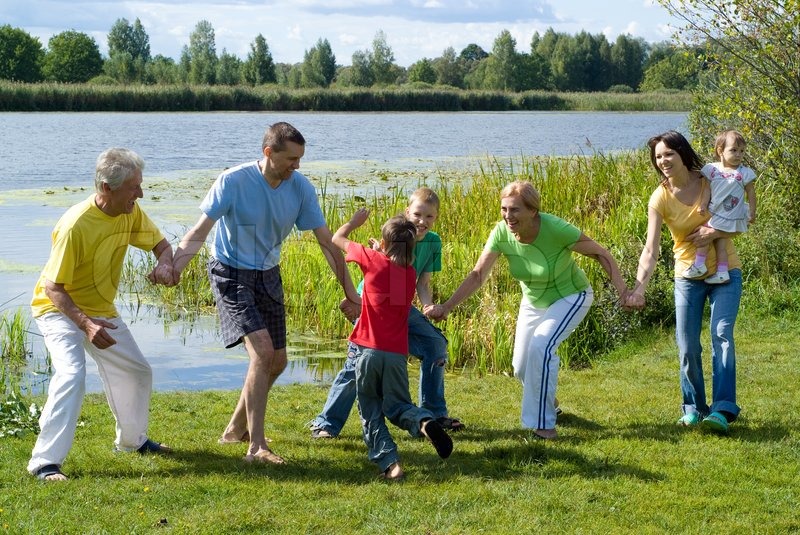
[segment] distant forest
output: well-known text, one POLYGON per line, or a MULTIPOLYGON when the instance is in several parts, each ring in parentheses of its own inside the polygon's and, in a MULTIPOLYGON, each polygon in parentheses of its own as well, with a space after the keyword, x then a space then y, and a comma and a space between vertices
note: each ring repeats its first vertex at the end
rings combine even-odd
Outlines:
POLYGON ((295 64, 279 63, 274 60, 266 38, 260 34, 255 37, 246 58, 242 59, 225 51, 217 52, 213 25, 204 19, 197 23, 178 60, 151 53, 148 34, 138 18, 132 24, 124 17, 114 23, 108 34, 108 57, 103 57, 96 41, 85 33, 68 30, 53 36, 45 48, 40 41, 23 30, 9 25, 0 26, 0 80, 30 83, 44 82, 114 84, 258 86, 270 84, 286 89, 347 88, 390 88, 394 86, 435 87, 512 92, 538 91, 627 93, 694 89, 702 67, 702 50, 668 42, 654 43, 620 34, 612 44, 603 34, 580 33, 571 35, 549 29, 542 35, 535 33, 526 51, 518 51, 518 43, 506 29, 497 36, 490 51, 471 43, 459 52, 448 46, 438 58, 421 58, 407 68, 397 65, 385 33, 381 29, 376 33, 371 48, 354 52, 348 65, 339 64, 327 39, 319 39, 313 47, 305 51, 303 61, 295 64))

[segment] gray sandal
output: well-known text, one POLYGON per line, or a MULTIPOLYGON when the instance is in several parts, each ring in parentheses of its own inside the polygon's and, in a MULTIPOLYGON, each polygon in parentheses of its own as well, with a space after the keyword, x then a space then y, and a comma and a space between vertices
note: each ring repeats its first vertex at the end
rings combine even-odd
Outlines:
POLYGON ((59 465, 51 464, 40 467, 34 474, 34 476, 41 481, 51 481, 47 478, 54 475, 60 475, 66 477, 60 469, 59 465))

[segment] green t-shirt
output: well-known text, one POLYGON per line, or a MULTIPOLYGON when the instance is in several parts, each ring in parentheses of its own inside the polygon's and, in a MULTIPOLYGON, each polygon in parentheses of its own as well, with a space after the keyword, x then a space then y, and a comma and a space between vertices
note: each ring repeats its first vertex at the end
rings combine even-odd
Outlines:
MULTIPOLYGON (((414 252, 414 259, 412 263, 416 273, 416 279, 419 280, 420 274, 428 272, 436 272, 441 271, 441 261, 442 243, 439 235, 432 231, 428 231, 421 241, 416 242, 414 252)), ((357 290, 358 294, 361 295, 363 288, 363 279, 359 284, 357 290)))
POLYGON ((581 232, 578 228, 555 216, 540 212, 541 226, 536 240, 529 245, 519 242, 503 221, 497 223, 487 241, 484 250, 502 254, 507 258, 512 277, 520 282, 524 297, 536 308, 546 308, 559 299, 585 290, 589 285, 588 278, 574 260, 571 249, 580 237, 581 232))

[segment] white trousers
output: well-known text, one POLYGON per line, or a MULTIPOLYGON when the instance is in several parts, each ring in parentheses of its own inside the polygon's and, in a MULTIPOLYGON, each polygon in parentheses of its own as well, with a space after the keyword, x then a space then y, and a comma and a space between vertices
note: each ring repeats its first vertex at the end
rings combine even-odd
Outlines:
POLYGON ((89 342, 85 334, 67 317, 59 313, 48 313, 36 319, 37 325, 44 338, 55 371, 49 383, 48 396, 39 421, 40 431, 27 468, 33 475, 40 467, 51 464, 62 465, 72 445, 85 391, 86 352, 95 360, 104 388, 107 400, 116 421, 116 448, 122 451, 134 451, 146 442, 152 381, 152 371, 123 320, 119 318, 103 318, 118 327, 107 331, 117 343, 102 351, 89 342))
POLYGON ((555 397, 560 360, 556 352, 559 346, 577 327, 587 314, 593 301, 593 292, 590 286, 584 291, 565 297, 555 302, 547 308, 542 309, 534 307, 523 298, 521 303, 517 322, 512 365, 515 376, 522 382, 523 388, 521 416, 522 427, 532 429, 554 429, 556 424, 555 397))

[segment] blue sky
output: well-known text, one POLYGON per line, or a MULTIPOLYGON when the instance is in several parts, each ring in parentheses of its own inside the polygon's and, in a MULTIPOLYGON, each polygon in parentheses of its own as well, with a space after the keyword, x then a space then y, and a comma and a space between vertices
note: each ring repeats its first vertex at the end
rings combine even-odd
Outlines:
POLYGON ((377 31, 382 29, 399 65, 406 66, 424 57, 438 58, 446 47, 452 47, 458 52, 472 42, 489 51, 501 30, 509 30, 517 43, 517 50, 527 52, 534 32, 543 33, 549 27, 572 35, 584 30, 594 34, 603 32, 611 42, 620 34, 629 34, 653 42, 670 39, 675 21, 653 0, 285 0, 0 0, 0 25, 9 24, 23 29, 40 40, 46 48, 50 36, 68 29, 84 32, 95 38, 103 54, 107 52, 107 34, 116 19, 125 18, 132 23, 138 16, 149 36, 152 55, 161 54, 177 60, 198 20, 208 20, 214 28, 218 55, 224 49, 244 59, 256 35, 264 35, 276 62, 293 63, 302 61, 304 52, 314 46, 319 38, 328 38, 338 63, 348 65, 354 51, 369 49, 377 31))

